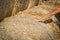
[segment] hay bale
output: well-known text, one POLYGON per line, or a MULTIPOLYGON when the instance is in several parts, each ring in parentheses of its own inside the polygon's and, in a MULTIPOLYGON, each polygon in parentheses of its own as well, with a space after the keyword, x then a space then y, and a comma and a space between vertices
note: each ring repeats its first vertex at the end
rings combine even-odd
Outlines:
POLYGON ((9 16, 12 11, 13 6, 14 2, 14 0, 9 0, 11 1, 5 0, 0 0, 0 20, 2 20, 6 15, 9 16))
POLYGON ((10 1, 6 0, 0 0, 0 20, 5 19, 3 18, 13 15, 11 14, 16 14, 17 12, 22 11, 26 9, 27 9, 29 2, 29 0, 8 0, 10 1))
MULTIPOLYGON (((14 16, 7 18, 2 22, 0 24, 0 38, 3 40, 60 40, 60 31, 57 25, 53 23, 54 24, 50 25, 44 23, 38 22, 33 19, 29 16, 25 16, 27 15, 23 16, 17 15, 19 16, 14 16)), ((50 24, 51 24, 51 23, 50 22, 50 24)))

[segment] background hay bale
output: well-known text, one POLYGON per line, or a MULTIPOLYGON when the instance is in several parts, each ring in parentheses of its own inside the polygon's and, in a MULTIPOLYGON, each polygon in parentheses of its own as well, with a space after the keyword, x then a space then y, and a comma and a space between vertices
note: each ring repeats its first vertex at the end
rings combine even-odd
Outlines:
POLYGON ((1 20, 6 17, 11 16, 13 14, 15 14, 20 11, 27 9, 29 2, 29 0, 8 0, 10 1, 6 0, 0 0, 0 20, 1 20))
POLYGON ((14 2, 14 0, 9 0, 11 1, 5 0, 0 0, 0 20, 2 20, 6 15, 9 16, 12 11, 13 6, 14 2))

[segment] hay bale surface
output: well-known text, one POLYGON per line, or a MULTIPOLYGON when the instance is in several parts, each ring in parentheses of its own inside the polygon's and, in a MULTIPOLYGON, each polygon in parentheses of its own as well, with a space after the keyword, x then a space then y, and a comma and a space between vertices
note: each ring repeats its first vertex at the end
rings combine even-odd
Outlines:
POLYGON ((3 40, 60 40, 60 33, 59 29, 56 24, 52 23, 54 24, 52 24, 53 26, 43 23, 39 22, 36 21, 29 16, 25 16, 27 15, 23 16, 14 16, 7 18, 2 22, 0 24, 0 38, 3 40))

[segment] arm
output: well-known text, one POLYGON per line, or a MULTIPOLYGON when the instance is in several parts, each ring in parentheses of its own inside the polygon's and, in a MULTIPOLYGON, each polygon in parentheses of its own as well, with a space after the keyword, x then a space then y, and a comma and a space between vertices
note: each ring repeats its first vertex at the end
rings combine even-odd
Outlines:
POLYGON ((57 8, 57 9, 49 13, 42 17, 41 17, 39 21, 43 21, 48 19, 55 14, 58 14, 56 13, 60 12, 60 7, 57 8))

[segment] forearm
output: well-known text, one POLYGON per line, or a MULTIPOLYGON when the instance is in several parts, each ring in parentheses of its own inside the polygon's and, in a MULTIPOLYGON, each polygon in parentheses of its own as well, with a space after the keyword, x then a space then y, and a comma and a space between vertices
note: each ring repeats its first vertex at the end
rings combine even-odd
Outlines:
POLYGON ((57 8, 57 9, 49 13, 42 17, 41 17, 39 21, 47 20, 52 16, 58 13, 59 11, 60 13, 60 7, 57 8))
POLYGON ((55 11, 51 12, 42 17, 42 20, 44 20, 47 19, 45 20, 49 19, 49 18, 57 13, 58 13, 58 11, 55 11))

